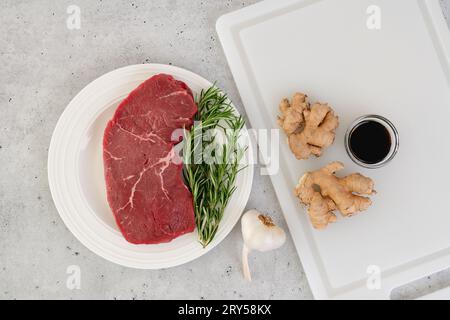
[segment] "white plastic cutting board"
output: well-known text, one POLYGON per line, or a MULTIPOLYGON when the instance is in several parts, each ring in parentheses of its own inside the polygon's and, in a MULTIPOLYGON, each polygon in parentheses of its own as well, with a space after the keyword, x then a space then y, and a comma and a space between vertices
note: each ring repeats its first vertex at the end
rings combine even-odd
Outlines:
POLYGON ((388 298, 393 288, 450 266, 450 36, 437 0, 268 0, 221 17, 217 23, 217 30, 251 124, 255 128, 276 128, 277 105, 282 97, 287 97, 297 90, 307 93, 312 101, 329 102, 340 117, 340 125, 334 145, 326 151, 323 157, 306 161, 296 161, 282 137, 280 144, 280 170, 271 178, 313 292, 316 298, 388 298), (342 174, 358 171, 375 179, 378 194, 373 197, 374 204, 368 211, 347 219, 340 219, 323 231, 313 230, 303 209, 292 194, 292 190, 305 170, 319 167, 332 160, 342 160, 347 168, 342 174), (393 122, 400 134, 400 149, 394 160, 383 168, 372 170, 359 167, 350 160, 344 150, 344 134, 349 124, 359 116, 373 113, 383 115, 393 122), (366 11, 372 4, 381 9, 381 29, 369 30, 366 24, 369 15, 366 11), (377 286, 377 267, 381 270, 380 287, 377 286))

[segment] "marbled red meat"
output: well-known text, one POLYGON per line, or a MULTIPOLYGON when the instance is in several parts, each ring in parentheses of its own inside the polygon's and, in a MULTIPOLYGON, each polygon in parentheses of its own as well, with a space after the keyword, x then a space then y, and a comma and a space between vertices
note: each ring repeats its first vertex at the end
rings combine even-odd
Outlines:
POLYGON ((193 232, 195 225, 192 196, 183 181, 181 160, 174 150, 174 145, 180 141, 180 136, 172 134, 178 129, 192 126, 193 117, 197 110, 191 91, 183 82, 175 80, 171 75, 159 74, 148 79, 133 91, 129 95, 118 107, 113 117, 109 122, 104 133, 103 148, 104 171, 106 182, 108 202, 114 214, 117 223, 126 240, 136 244, 151 244, 167 242, 183 234, 193 232))

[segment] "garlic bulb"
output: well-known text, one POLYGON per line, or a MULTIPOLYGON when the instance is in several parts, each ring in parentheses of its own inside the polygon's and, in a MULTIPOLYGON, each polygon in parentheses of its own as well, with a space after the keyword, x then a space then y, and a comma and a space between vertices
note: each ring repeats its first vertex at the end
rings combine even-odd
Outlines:
POLYGON ((248 261, 248 255, 251 250, 255 250, 263 252, 273 250, 278 248, 284 244, 286 237, 284 230, 274 224, 270 216, 263 214, 253 209, 246 212, 241 219, 242 233, 244 241, 242 256, 243 262, 243 267, 244 277, 251 282, 251 276, 248 261))

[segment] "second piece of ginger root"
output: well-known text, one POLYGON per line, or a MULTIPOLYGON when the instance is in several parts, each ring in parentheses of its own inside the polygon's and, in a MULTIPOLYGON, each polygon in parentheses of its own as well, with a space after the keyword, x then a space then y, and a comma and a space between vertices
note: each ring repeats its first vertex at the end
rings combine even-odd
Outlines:
POLYGON ((279 106, 280 114, 278 118, 278 123, 288 137, 288 143, 291 150, 298 159, 308 159, 311 154, 319 157, 322 153, 323 149, 331 145, 335 138, 335 129, 339 126, 338 118, 331 107, 326 104, 319 103, 315 103, 311 106, 306 95, 302 93, 296 92, 290 101, 286 98, 281 101, 279 106))
POLYGON ((335 222, 337 218, 333 211, 338 210, 345 216, 350 216, 357 212, 366 210, 371 204, 371 199, 360 195, 370 195, 375 193, 373 180, 358 173, 354 173, 342 178, 335 177, 335 172, 344 168, 343 163, 335 161, 330 163, 326 166, 318 170, 305 173, 301 178, 294 191, 296 195, 302 203, 308 206, 308 212, 312 225, 318 229, 323 229, 330 223, 335 222))

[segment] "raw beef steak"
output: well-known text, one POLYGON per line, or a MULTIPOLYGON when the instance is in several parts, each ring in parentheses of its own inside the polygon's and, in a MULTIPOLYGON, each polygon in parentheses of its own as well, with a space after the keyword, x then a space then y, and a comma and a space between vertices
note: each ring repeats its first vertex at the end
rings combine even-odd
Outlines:
POLYGON ((118 107, 113 117, 109 122, 104 132, 103 149, 104 170, 106 182, 108 202, 114 214, 117 223, 126 240, 136 244, 150 244, 167 242, 183 234, 193 232, 195 225, 192 196, 182 179, 182 163, 174 149, 174 144, 180 141, 180 135, 173 136, 174 131, 183 127, 190 127, 193 123, 192 119, 197 110, 191 91, 183 82, 175 80, 171 75, 159 74, 148 79, 133 91, 129 95, 118 107))

